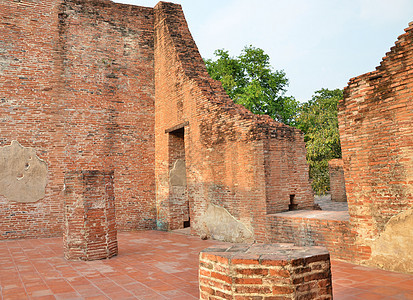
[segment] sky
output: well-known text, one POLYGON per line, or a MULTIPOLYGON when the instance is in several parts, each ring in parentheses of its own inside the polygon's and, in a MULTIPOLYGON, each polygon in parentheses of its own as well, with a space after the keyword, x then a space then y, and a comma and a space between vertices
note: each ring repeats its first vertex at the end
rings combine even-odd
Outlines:
MULTIPOLYGON (((315 91, 325 88, 332 89, 345 87, 351 78, 373 71, 398 38, 413 19, 413 0, 209 0, 176 0, 172 2, 181 4, 187 20, 189 28, 202 56, 215 59, 213 54, 216 49, 225 49, 233 56, 238 56, 244 47, 250 45, 261 48, 270 56, 270 61, 274 70, 284 70, 289 81, 289 87, 286 95, 293 96, 302 103, 310 100, 315 91)), ((117 2, 142 6, 154 7, 158 1, 150 0, 114 0, 117 2)))

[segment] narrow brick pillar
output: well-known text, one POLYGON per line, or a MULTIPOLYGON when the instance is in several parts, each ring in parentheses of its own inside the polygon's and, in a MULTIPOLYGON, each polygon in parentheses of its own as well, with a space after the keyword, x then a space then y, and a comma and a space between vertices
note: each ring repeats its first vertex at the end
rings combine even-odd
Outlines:
POLYGON ((345 185, 345 180, 343 166, 343 160, 341 159, 333 159, 328 162, 329 166, 330 185, 331 199, 332 201, 339 202, 346 202, 347 200, 345 185))
POLYGON ((324 247, 298 247, 287 244, 253 244, 251 245, 236 245, 225 248, 210 248, 203 250, 200 254, 199 279, 200 299, 332 299, 332 288, 329 252, 324 247))
POLYGON ((113 172, 104 172, 92 170, 70 172, 65 174, 64 212, 65 216, 63 240, 64 242, 64 254, 66 259, 71 260, 88 260, 107 259, 118 254, 117 239, 113 179, 113 172))

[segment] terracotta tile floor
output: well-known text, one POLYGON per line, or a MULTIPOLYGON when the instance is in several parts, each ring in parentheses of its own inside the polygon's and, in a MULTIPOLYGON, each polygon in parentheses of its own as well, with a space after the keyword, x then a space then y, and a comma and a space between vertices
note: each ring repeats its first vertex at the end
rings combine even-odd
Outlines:
MULTIPOLYGON (((198 299, 198 284, 197 280, 198 252, 207 246, 225 243, 214 241, 203 241, 198 238, 179 234, 154 231, 118 233, 119 255, 109 260, 86 262, 70 262, 63 259, 62 238, 14 240, 0 242, 0 299, 169 299, 198 299)), ((363 267, 337 261, 332 261, 334 299, 413 299, 413 276, 363 267)))

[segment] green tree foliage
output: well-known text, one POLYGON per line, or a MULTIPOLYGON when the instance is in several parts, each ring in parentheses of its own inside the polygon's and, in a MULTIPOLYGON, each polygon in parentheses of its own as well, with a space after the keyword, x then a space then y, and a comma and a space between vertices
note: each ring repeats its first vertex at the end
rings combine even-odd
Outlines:
POLYGON ((307 158, 310 168, 310 177, 313 181, 312 186, 316 194, 322 194, 329 190, 329 183, 328 160, 341 157, 341 149, 338 129, 337 110, 338 101, 343 97, 342 90, 338 89, 333 90, 323 89, 316 92, 310 101, 301 105, 292 97, 285 96, 288 80, 284 71, 272 70, 269 57, 262 49, 250 46, 244 48, 239 56, 232 58, 226 50, 216 50, 214 54, 217 60, 206 59, 205 63, 210 76, 216 80, 220 80, 226 92, 233 101, 244 106, 252 112, 258 114, 267 114, 277 121, 297 127, 304 132, 307 151, 307 158))
POLYGON ((337 109, 338 101, 343 98, 343 92, 339 89, 331 90, 327 89, 316 91, 311 100, 301 106, 297 122, 297 127, 305 133, 305 139, 307 151, 307 159, 310 169, 310 177, 313 181, 312 186, 314 191, 318 194, 323 194, 329 190, 329 178, 328 161, 335 158, 341 158, 341 148, 338 128, 337 109))
POLYGON ((216 60, 206 59, 205 62, 207 69, 211 77, 216 80, 220 80, 226 92, 233 101, 244 106, 252 112, 258 114, 265 114, 269 115, 276 120, 293 126, 299 105, 298 101, 291 97, 285 96, 286 89, 288 85, 288 80, 284 71, 273 71, 269 61, 269 56, 261 49, 250 46, 244 48, 239 57, 231 57, 227 50, 217 50, 213 53, 217 58, 216 60))

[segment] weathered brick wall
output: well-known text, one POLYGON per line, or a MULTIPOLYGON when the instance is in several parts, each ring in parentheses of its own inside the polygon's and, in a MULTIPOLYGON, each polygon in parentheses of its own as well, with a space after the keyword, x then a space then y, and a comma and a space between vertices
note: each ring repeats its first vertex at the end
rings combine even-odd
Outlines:
MULTIPOLYGON (((267 239, 266 217, 267 213, 289 209, 290 195, 294 195, 299 208, 312 208, 311 188, 308 179, 308 170, 305 159, 302 134, 297 130, 276 122, 267 117, 254 115, 228 98, 220 84, 210 79, 188 28, 180 6, 167 3, 159 3, 155 8, 155 106, 156 192, 158 215, 158 228, 169 229, 174 216, 171 210, 171 187, 168 179, 169 165, 169 157, 173 151, 168 143, 168 134, 173 129, 184 128, 184 135, 187 187, 191 217, 191 228, 199 234, 209 230, 203 221, 207 218, 214 220, 214 216, 206 215, 207 209, 211 204, 224 208, 238 222, 236 227, 243 227, 245 231, 252 230, 257 240, 267 239), (292 158, 286 153, 293 149, 299 156, 292 158), (277 206, 275 202, 284 203, 277 206)), ((222 236, 237 234, 228 230, 222 236)), ((218 217, 216 223, 223 222, 218 217)))
MULTIPOLYGON (((268 238, 267 214, 295 208, 312 208, 312 201, 302 133, 272 120, 268 117, 254 115, 228 98, 220 83, 211 80, 189 31, 182 11, 178 5, 159 3, 155 9, 118 4, 105 0, 59 0, 49 1, 27 0, 19 1, 5 0, 0 3, 1 12, 0 71, 3 80, 0 84, 2 121, 1 126, 1 145, 8 145, 15 139, 26 147, 32 147, 47 164, 46 197, 34 203, 16 203, 1 197, 0 228, 1 238, 61 235, 63 220, 62 194, 64 173, 86 170, 114 171, 114 189, 119 230, 153 228, 157 220, 159 229, 181 228, 191 221, 195 232, 209 234, 204 221, 207 209, 213 205, 229 218, 243 235, 263 241, 268 238), (178 160, 184 165, 185 184, 171 185, 170 175, 178 160), (183 136, 174 141, 177 131, 183 136)), ((211 214, 212 222, 219 217, 211 214)), ((225 234, 234 235, 231 228, 225 234)))
POLYGON ((326 249, 322 247, 298 247, 286 244, 261 245, 263 244, 248 245, 244 244, 222 248, 209 248, 201 251, 199 265, 199 277, 200 299, 325 299, 332 299, 332 292, 331 275, 329 255, 326 249))
POLYGON ((93 260, 110 258, 118 254, 116 222, 113 172, 103 172, 95 170, 85 170, 83 171, 66 172, 65 177, 64 206, 64 220, 63 241, 65 258, 71 260, 93 260))
POLYGON ((34 148, 38 157, 47 163, 48 175, 44 199, 34 203, 25 203, 11 202, 0 194, 0 239, 10 238, 60 235, 63 218, 63 209, 61 199, 61 192, 63 188, 64 130, 62 111, 62 104, 58 89, 59 71, 57 67, 58 49, 58 14, 59 6, 57 1, 47 0, 17 1, 9 0, 1 0, 0 5, 0 146, 10 145, 13 140, 17 140, 22 146, 34 148))
POLYGON ((339 202, 346 202, 347 200, 346 192, 345 187, 345 180, 344 176, 343 163, 342 159, 333 159, 328 162, 329 166, 330 187, 331 199, 332 201, 339 202))
POLYGON ((154 104, 153 9, 113 3, 105 0, 53 1, 27 0, 19 1, 5 0, 0 2, 0 133, 0 146, 10 145, 12 140, 16 140, 24 146, 34 148, 39 158, 45 161, 48 169, 46 191, 46 197, 34 203, 15 203, 0 195, 0 238, 11 238, 61 235, 63 222, 62 192, 64 184, 64 172, 76 170, 114 170, 118 229, 133 229, 154 228, 156 219, 154 183, 154 104))
POLYGON ((62 79, 65 91, 65 131, 67 135, 67 141, 65 149, 66 157, 66 165, 69 170, 84 170, 93 169, 114 171, 118 229, 134 229, 153 228, 156 219, 154 197, 154 112, 153 27, 153 9, 113 3, 109 1, 69 0, 62 5, 59 28, 61 34, 63 66, 62 79))
POLYGON ((411 246, 413 242, 412 230, 413 222, 413 105, 412 97, 413 83, 413 23, 410 23, 404 34, 399 37, 395 45, 385 56, 376 71, 351 79, 344 91, 344 98, 339 104, 339 125, 344 165, 347 196, 351 221, 356 231, 357 243, 372 247, 372 262, 387 268, 403 269, 413 271, 411 246), (407 255, 400 255, 396 253, 404 253, 407 255))
POLYGON ((277 214, 268 216, 271 229, 271 237, 270 241, 274 243, 293 243, 300 246, 322 246, 326 247, 333 258, 338 259, 355 262, 360 262, 370 257, 371 251, 370 247, 357 245, 355 241, 355 235, 351 228, 348 214, 345 212, 321 211, 313 211, 309 212, 293 212, 277 214))
MULTIPOLYGON (((413 84, 412 76, 413 56, 413 22, 386 56, 376 71, 350 80, 349 86, 345 90, 345 98, 339 105, 339 114, 340 134, 343 154, 345 181, 349 210, 349 216, 344 212, 326 212, 322 211, 281 213, 268 215, 270 242, 287 242, 299 245, 321 245, 326 246, 333 257, 353 262, 378 266, 385 269, 413 273, 413 258, 411 248, 413 241, 412 231, 413 227, 412 191, 413 175, 412 161, 413 157, 413 112, 411 99, 413 84)), ((342 164, 334 160, 331 165, 336 169, 342 164)), ((332 180, 332 191, 336 180, 332 180)))
POLYGON ((311 188, 308 188, 308 173, 305 172, 308 168, 306 160, 306 151, 305 144, 300 132, 290 127, 283 126, 276 129, 268 140, 265 151, 266 192, 267 202, 267 213, 270 214, 281 212, 289 209, 293 210, 300 209, 312 209, 314 204, 313 199, 313 194, 311 188))

